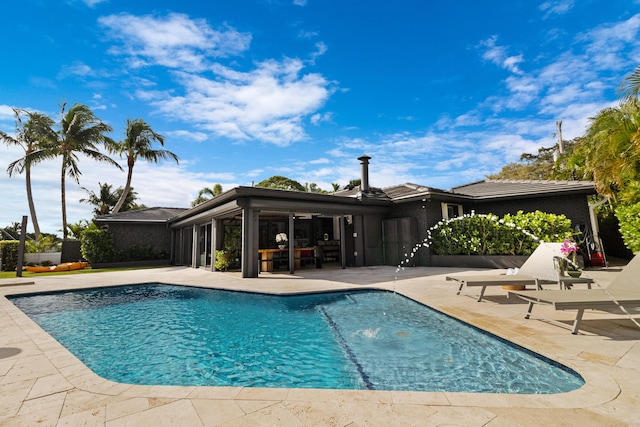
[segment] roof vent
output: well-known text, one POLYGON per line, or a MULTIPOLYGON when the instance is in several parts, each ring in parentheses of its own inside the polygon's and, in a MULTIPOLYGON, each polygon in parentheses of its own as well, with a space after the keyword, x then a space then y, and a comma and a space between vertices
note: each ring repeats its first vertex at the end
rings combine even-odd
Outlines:
POLYGON ((361 191, 365 193, 369 192, 369 174, 368 169, 369 161, 371 157, 365 154, 358 158, 361 162, 361 183, 360 187, 361 191))

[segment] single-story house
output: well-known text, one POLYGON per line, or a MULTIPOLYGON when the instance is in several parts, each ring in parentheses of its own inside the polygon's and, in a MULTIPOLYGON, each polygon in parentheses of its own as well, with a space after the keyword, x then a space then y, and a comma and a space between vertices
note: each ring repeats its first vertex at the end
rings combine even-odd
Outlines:
MULTIPOLYGON (((328 194, 322 194, 253 187, 239 186, 190 209, 153 208, 102 216, 94 220, 99 226, 108 228, 114 234, 114 243, 119 249, 132 244, 149 245, 170 251, 172 263, 215 270, 216 253, 221 250, 230 255, 244 277, 258 277, 259 271, 273 271, 283 268, 288 271, 314 264, 336 263, 343 267, 381 265, 398 265, 404 254, 426 238, 428 229, 439 221, 472 212, 502 214, 538 210, 567 216, 575 227, 592 230, 592 215, 587 198, 596 193, 594 183, 585 181, 541 181, 485 180, 444 190, 408 183, 382 188, 369 187, 369 157, 365 155, 358 159, 361 163, 361 186, 328 194), (288 239, 287 247, 280 250, 275 236, 284 232, 288 239)), ((428 250, 423 250, 413 260, 414 265, 430 265, 428 250)))

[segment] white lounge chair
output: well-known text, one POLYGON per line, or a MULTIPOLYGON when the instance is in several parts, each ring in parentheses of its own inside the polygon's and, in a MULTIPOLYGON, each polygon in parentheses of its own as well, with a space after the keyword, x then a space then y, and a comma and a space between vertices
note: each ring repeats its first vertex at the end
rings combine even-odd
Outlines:
POLYGON ((467 273, 446 276, 446 280, 458 281, 459 285, 457 293, 459 296, 464 286, 471 287, 482 287, 478 299, 479 303, 482 299, 487 286, 515 286, 520 285, 524 286, 531 285, 539 289, 542 283, 557 282, 558 276, 554 263, 554 256, 560 256, 562 243, 546 243, 542 242, 534 251, 516 273, 512 275, 502 274, 465 274, 467 273))
MULTIPOLYGON (((568 291, 558 290, 510 291, 508 295, 519 297, 529 303, 526 318, 532 318, 532 309, 535 304, 550 305, 556 310, 577 310, 577 314, 571 329, 572 334, 576 334, 579 330, 584 311, 588 309, 599 309, 603 310, 620 309, 628 313, 640 307, 640 255, 636 255, 606 288, 585 289, 568 291)), ((558 321, 535 316, 535 317, 566 328, 567 325, 558 321)))

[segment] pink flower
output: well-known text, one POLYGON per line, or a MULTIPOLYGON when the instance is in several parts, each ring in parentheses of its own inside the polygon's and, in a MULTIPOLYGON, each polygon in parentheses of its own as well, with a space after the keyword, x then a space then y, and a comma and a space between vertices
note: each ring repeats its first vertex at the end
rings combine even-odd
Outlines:
POLYGON ((577 252, 579 249, 578 245, 570 239, 565 239, 561 246, 560 250, 561 252, 565 257, 574 252, 577 252))

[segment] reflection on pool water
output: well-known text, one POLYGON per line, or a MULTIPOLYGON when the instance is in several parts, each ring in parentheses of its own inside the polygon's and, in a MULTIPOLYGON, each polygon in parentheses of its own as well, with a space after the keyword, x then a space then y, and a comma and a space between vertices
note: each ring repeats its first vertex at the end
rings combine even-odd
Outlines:
POLYGON ((118 382, 149 385, 190 385, 393 390, 544 394, 567 392, 581 387, 585 382, 577 373, 561 365, 395 293, 375 290, 278 296, 160 284, 146 284, 11 297, 11 301, 100 376, 118 382))

